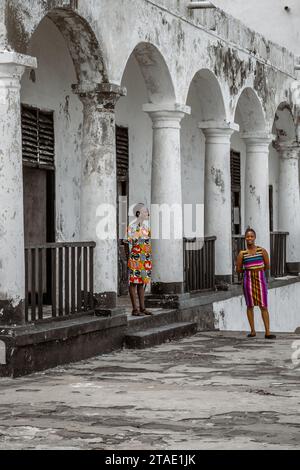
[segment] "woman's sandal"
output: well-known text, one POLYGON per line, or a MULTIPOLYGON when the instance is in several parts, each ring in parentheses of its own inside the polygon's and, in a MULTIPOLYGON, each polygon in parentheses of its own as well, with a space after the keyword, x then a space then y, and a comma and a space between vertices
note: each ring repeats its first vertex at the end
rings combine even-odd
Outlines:
POLYGON ((152 312, 145 309, 142 309, 140 310, 141 314, 146 315, 153 315, 153 313, 152 312))
POLYGON ((135 316, 143 316, 143 312, 142 314, 138 309, 133 309, 132 311, 132 315, 135 316))
POLYGON ((256 334, 252 334, 250 332, 247 336, 248 338, 255 337, 256 337, 256 334))
POLYGON ((265 339, 270 339, 271 340, 276 339, 276 335, 271 334, 269 335, 265 335, 265 339))

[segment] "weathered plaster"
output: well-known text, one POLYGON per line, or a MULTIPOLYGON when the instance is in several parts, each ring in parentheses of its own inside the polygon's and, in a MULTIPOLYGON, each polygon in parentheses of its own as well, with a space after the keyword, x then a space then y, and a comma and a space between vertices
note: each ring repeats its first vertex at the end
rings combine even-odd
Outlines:
MULTIPOLYGON (((192 107, 192 116, 184 122, 181 134, 183 200, 202 199, 199 181, 203 180, 203 134, 195 128, 195 119, 228 122, 240 121, 242 131, 252 132, 271 131, 277 106, 284 101, 295 111, 296 96, 290 90, 294 77, 294 56, 284 49, 266 40, 220 10, 189 14, 177 1, 164 1, 165 9, 157 6, 158 1, 140 0, 118 0, 118 8, 113 8, 111 0, 88 1, 54 0, 32 0, 29 4, 20 0, 8 0, 6 4, 7 48, 29 51, 36 40, 36 53, 39 60, 39 70, 26 74, 26 93, 32 104, 56 111, 56 152, 58 160, 57 175, 57 233, 59 239, 78 237, 80 178, 78 174, 82 129, 82 107, 71 91, 72 82, 93 90, 96 84, 107 81, 118 85, 123 80, 130 89, 130 95, 117 110, 117 122, 129 126, 130 148, 130 200, 140 199, 150 203, 151 139, 152 132, 150 119, 141 111, 145 102, 168 105, 189 103, 192 107), (46 32, 40 33, 46 25, 55 32, 49 58, 46 49, 46 32), (192 174, 198 145, 199 159, 195 167, 199 171, 192 174), (194 162, 185 165, 193 152, 194 162), (42 49, 35 37, 40 34, 42 49), (76 220, 76 227, 72 227, 71 219, 76 220), (56 53, 59 59, 59 67, 56 63, 56 53), (54 71, 59 73, 54 81, 54 71), (139 86, 135 89, 136 78, 139 86)), ((113 169, 110 163, 112 144, 102 155, 103 161, 93 157, 93 141, 87 144, 90 153, 87 166, 83 168, 83 177, 88 179, 91 173, 99 185, 104 184, 104 174, 112 178, 113 169)), ((226 202, 227 217, 230 221, 228 197, 224 199, 224 190, 229 191, 228 164, 221 175, 222 164, 209 169, 214 190, 220 190, 218 194, 221 209, 226 202)), ((104 118, 99 132, 101 152, 109 138, 112 123, 104 118)), ((243 144, 236 135, 231 139, 243 149, 243 144)), ((114 201, 114 189, 106 194, 114 201)), ((272 168, 272 178, 276 179, 277 170, 272 168)), ((228 160, 229 153, 226 147, 226 156, 228 160)), ((246 157, 242 157, 244 168, 246 157)))
POLYGON ((78 5, 78 1, 70 0, 32 0, 30 4, 16 0, 7 0, 6 11, 7 47, 23 53, 28 49, 30 42, 30 38, 46 15, 54 22, 64 37, 73 60, 78 80, 83 81, 89 80, 96 83, 106 79, 106 72, 103 64, 102 53, 96 37, 91 25, 93 23, 92 18, 86 18, 77 13, 78 5))
MULTIPOLYGON (((293 73, 294 56, 285 49, 267 41, 230 16, 219 10, 210 12, 187 19, 179 16, 176 5, 167 3, 168 8, 162 8, 147 0, 119 1, 116 10, 108 0, 99 0, 96 5, 92 2, 81 2, 57 1, 47 2, 40 0, 32 0, 30 14, 20 0, 10 0, 10 8, 17 9, 22 19, 24 33, 31 35, 39 22, 50 9, 56 7, 65 7, 50 15, 57 22, 63 21, 62 26, 71 47, 75 38, 75 49, 74 54, 78 56, 82 52, 84 57, 88 49, 94 60, 98 54, 103 60, 103 68, 108 71, 106 77, 110 82, 120 84, 128 58, 137 45, 141 43, 152 43, 160 52, 166 64, 174 85, 175 98, 177 102, 185 102, 190 84, 197 70, 207 68, 214 72, 216 66, 222 76, 219 77, 225 99, 230 98, 230 91, 236 95, 246 80, 262 94, 262 99, 268 100, 282 96, 283 90, 288 89, 293 73), (75 36, 70 37, 71 29, 65 28, 67 23, 82 34, 83 40, 80 48, 75 36), (211 22, 207 27, 204 19, 214 17, 216 31, 210 30, 211 22), (98 39, 97 52, 92 49, 93 37, 98 39), (225 69, 221 72, 220 58, 224 59, 225 69), (87 33, 86 20, 92 28, 87 33), (268 93, 265 88, 266 81, 270 85, 268 93), (122 43, 122 48, 116 45, 122 43)), ((93 60, 88 62, 91 69, 93 60)), ((84 65, 80 71, 84 74, 84 65)), ((272 107, 266 104, 266 108, 272 107)))
POLYGON ((76 80, 76 76, 72 61, 65 42, 58 29, 49 19, 45 19, 36 31, 29 46, 30 54, 37 57, 39 66, 36 72, 36 82, 30 81, 30 71, 25 73, 21 84, 21 102, 46 110, 54 110, 55 150, 56 184, 56 241, 75 241, 80 239, 80 198, 81 186, 80 182, 82 110, 82 105, 79 99, 72 91, 71 86, 76 80))
MULTIPOLYGON (((299 309, 298 304, 295 299, 299 298, 300 292, 300 282, 281 287, 269 289, 268 294, 270 317, 270 325, 272 331, 281 332, 294 332, 300 323, 299 309)), ((246 305, 243 295, 220 302, 213 303, 213 307, 216 318, 216 327, 222 330, 247 331, 249 328, 246 312, 246 305)), ((263 321, 258 307, 255 307, 255 322, 257 331, 264 331, 263 321)))

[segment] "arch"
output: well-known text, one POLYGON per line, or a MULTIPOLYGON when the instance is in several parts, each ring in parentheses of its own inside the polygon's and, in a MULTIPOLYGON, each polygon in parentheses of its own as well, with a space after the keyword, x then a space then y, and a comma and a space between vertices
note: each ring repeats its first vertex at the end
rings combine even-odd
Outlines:
POLYGON ((293 142, 297 140, 297 128, 294 117, 292 109, 290 103, 286 102, 287 101, 282 101, 277 107, 274 118, 272 132, 276 137, 276 143, 285 142, 293 142))
POLYGON ((27 45, 27 49, 31 39, 37 29, 45 18, 50 19, 55 25, 63 36, 66 43, 72 59, 77 77, 79 83, 99 83, 108 81, 106 68, 104 63, 103 56, 100 46, 95 34, 87 20, 69 8, 54 8, 44 15, 44 16, 35 27, 33 32, 28 39, 27 45))
POLYGON ((156 46, 151 43, 145 42, 140 42, 133 50, 127 59, 126 64, 123 70, 122 76, 123 78, 125 70, 130 58, 134 56, 139 66, 146 85, 149 103, 158 104, 174 103, 176 100, 174 87, 170 72, 166 62, 163 56, 156 46))
POLYGON ((263 106, 260 99, 254 89, 246 86, 241 92, 238 98, 234 112, 235 122, 240 121, 240 132, 267 132, 267 123, 265 114, 263 106))
POLYGON ((190 84, 186 100, 187 104, 191 106, 194 104, 188 101, 193 87, 195 87, 195 91, 201 107, 202 119, 205 120, 225 121, 227 117, 224 98, 220 84, 214 73, 208 69, 202 69, 197 71, 190 84))

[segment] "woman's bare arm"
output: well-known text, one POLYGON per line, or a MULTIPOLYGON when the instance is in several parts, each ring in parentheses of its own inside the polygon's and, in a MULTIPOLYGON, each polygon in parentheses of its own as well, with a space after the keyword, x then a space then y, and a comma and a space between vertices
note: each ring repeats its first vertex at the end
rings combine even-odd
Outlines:
POLYGON ((243 271, 243 255, 241 250, 237 257, 236 264, 236 272, 238 273, 242 273, 243 271))
POLYGON ((270 269, 270 263, 269 256, 267 250, 263 249, 262 251, 264 262, 264 266, 265 264, 264 270, 266 271, 270 269))

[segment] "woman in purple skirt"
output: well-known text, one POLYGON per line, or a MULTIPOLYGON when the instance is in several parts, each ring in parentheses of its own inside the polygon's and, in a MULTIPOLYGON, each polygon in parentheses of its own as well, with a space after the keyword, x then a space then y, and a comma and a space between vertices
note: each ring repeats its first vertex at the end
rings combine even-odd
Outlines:
POLYGON ((275 339, 276 335, 270 334, 270 324, 268 308, 268 300, 267 283, 265 273, 270 267, 268 252, 265 249, 255 245, 256 235, 255 231, 252 228, 248 227, 245 233, 245 238, 247 249, 240 252, 237 258, 236 269, 237 273, 243 273, 243 288, 247 309, 247 315, 251 330, 250 334, 248 334, 248 337, 255 337, 256 335, 254 319, 254 306, 259 306, 260 308, 265 328, 265 339, 275 339))

